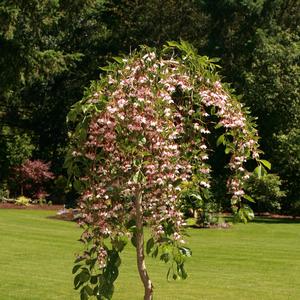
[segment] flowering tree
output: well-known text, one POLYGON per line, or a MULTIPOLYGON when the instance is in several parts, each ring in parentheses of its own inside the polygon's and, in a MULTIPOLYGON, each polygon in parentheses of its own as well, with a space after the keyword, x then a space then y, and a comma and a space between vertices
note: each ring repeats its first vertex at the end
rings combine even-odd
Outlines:
MULTIPOLYGON (((116 58, 116 62, 105 68, 108 74, 92 84, 84 99, 75 104, 68 117, 70 122, 78 122, 71 138, 72 146, 66 159, 65 164, 77 190, 82 192, 79 205, 82 213, 80 224, 84 230, 81 239, 86 247, 83 254, 77 258, 73 271, 75 288, 80 289, 82 300, 94 295, 99 299, 111 299, 113 292, 113 284, 118 275, 118 268, 121 262, 119 254, 130 238, 136 249, 138 270, 145 289, 144 299, 153 299, 153 286, 146 269, 144 257, 144 239, 143 224, 149 224, 152 237, 146 242, 146 252, 170 264, 168 276, 185 279, 187 275, 184 266, 185 257, 190 255, 190 250, 184 246, 181 228, 184 222, 178 206, 182 183, 189 181, 200 195, 210 188, 210 167, 207 162, 209 157, 207 138, 209 132, 208 125, 215 121, 215 127, 225 128, 217 143, 226 145, 226 153, 231 154, 229 166, 233 174, 228 180, 228 187, 232 197, 232 206, 235 213, 245 220, 253 215, 243 200, 253 200, 243 192, 243 182, 249 175, 243 163, 249 158, 258 160, 259 156, 257 133, 247 112, 227 88, 221 85, 212 60, 197 55, 193 48, 185 42, 178 43, 170 42, 159 56, 153 49, 145 48, 132 54, 127 59, 116 58)), ((258 161, 260 168, 267 162, 258 161)))

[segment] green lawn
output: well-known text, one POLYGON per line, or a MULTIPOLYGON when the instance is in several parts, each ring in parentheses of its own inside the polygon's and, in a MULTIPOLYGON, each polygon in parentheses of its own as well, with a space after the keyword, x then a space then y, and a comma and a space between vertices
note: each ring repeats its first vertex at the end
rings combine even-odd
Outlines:
MULTIPOLYGON (((273 299, 300 299, 300 223, 258 219, 256 222, 247 225, 239 224, 228 230, 204 230, 190 229, 188 243, 193 251, 193 257, 188 261, 187 266, 189 277, 186 281, 167 282, 165 278, 167 268, 162 262, 154 263, 154 259, 148 258, 150 274, 155 286, 155 300, 220 299, 273 299)), ((79 299, 77 292, 73 291, 71 270, 75 252, 80 249, 80 244, 75 241, 80 236, 80 231, 74 223, 47 218, 55 213, 48 211, 10 210, 1 209, 0 217, 0 300, 15 299, 41 300, 48 299, 61 299, 66 300, 79 299)), ((117 281, 114 299, 125 300, 142 299, 142 289, 136 270, 133 248, 129 247, 123 255, 123 261, 120 276, 117 281)))

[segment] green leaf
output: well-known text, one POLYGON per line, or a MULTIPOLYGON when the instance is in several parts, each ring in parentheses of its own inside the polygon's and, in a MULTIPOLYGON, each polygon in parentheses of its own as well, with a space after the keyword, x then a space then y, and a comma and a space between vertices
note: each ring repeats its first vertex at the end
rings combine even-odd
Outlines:
POLYGON ((88 285, 87 284, 84 288, 86 292, 89 296, 91 296, 95 293, 93 293, 93 289, 88 285))
POLYGON ((201 195, 193 193, 190 195, 190 196, 198 200, 202 201, 203 200, 201 196, 201 195))
POLYGON ((83 288, 80 293, 80 300, 88 300, 88 295, 85 290, 84 288, 83 288))
POLYGON ((223 127, 223 124, 221 123, 219 123, 213 128, 217 129, 223 127))
POLYGON ((97 258, 93 258, 95 259, 91 259, 89 262, 89 269, 92 270, 95 265, 96 261, 97 263, 97 258))
POLYGON ((261 178, 262 172, 262 168, 260 164, 259 166, 254 169, 254 173, 256 174, 258 178, 261 178))
POLYGON ((75 189, 77 192, 81 192, 82 188, 82 184, 81 184, 80 180, 76 180, 78 179, 74 180, 74 181, 73 185, 75 189))
POLYGON ((182 46, 177 42, 173 41, 169 41, 167 42, 168 46, 173 47, 179 48, 182 46))
POLYGON ((129 229, 134 229, 135 231, 136 224, 136 220, 134 219, 132 219, 128 221, 126 225, 126 228, 129 229))
POLYGON ((133 234, 131 240, 132 245, 136 248, 137 247, 136 236, 136 232, 133 232, 133 234))
POLYGON ((152 257, 155 257, 156 258, 158 254, 158 247, 156 247, 154 251, 152 253, 152 257))
POLYGON ((105 278, 111 282, 111 283, 115 281, 117 278, 119 274, 118 268, 116 266, 112 265, 108 265, 107 268, 106 272, 105 273, 105 278))
POLYGON ((82 256, 78 256, 75 260, 74 262, 75 264, 86 259, 86 257, 82 256))
POLYGON ((102 300, 103 299, 101 295, 100 294, 100 290, 98 285, 94 287, 93 292, 94 295, 98 295, 97 298, 97 299, 102 300))
POLYGON ((170 254, 168 253, 164 253, 160 256, 160 260, 164 261, 166 264, 170 259, 170 254))
POLYGON ((227 147, 226 146, 225 153, 225 154, 229 154, 231 151, 231 149, 227 147))
POLYGON ((91 284, 96 284, 98 280, 98 276, 96 275, 92 276, 91 276, 90 280, 91 284))
POLYGON ((188 276, 186 270, 185 272, 184 266, 182 263, 179 268, 180 272, 180 274, 181 278, 185 280, 188 276))
POLYGON ((255 200, 250 196, 246 194, 242 196, 244 197, 242 198, 244 198, 249 201, 253 203, 255 203, 255 200))
POLYGON ((166 277, 168 281, 169 280, 169 276, 171 271, 171 267, 169 267, 166 277))
POLYGON ((225 137, 223 133, 220 137, 219 135, 219 139, 218 137, 216 144, 218 146, 221 144, 223 144, 224 146, 225 142, 225 137))
POLYGON ((72 270, 72 274, 74 274, 83 266, 81 265, 75 265, 72 270))
POLYGON ((265 160, 259 160, 259 162, 261 162, 266 168, 270 170, 271 168, 271 163, 269 161, 265 160))
POLYGON ((259 165, 259 166, 254 169, 254 173, 256 174, 259 179, 263 176, 267 175, 267 172, 265 168, 260 164, 259 165))
POLYGON ((192 256, 192 252, 191 249, 190 249, 186 247, 180 247, 179 250, 181 253, 183 255, 187 257, 191 257, 192 256))
POLYGON ((90 277, 90 274, 85 270, 82 271, 82 272, 77 275, 80 275, 80 280, 81 282, 85 282, 89 281, 90 277))
POLYGON ((147 255, 149 255, 154 245, 154 240, 155 239, 151 238, 147 241, 146 247, 146 251, 147 255))
POLYGON ((101 70, 108 72, 112 71, 113 70, 112 66, 108 65, 109 66, 100 67, 100 71, 101 70))
POLYGON ((127 241, 128 241, 126 237, 122 238, 123 237, 119 237, 119 238, 112 240, 112 244, 115 249, 119 252, 122 252, 127 243, 127 241))
POLYGON ((132 180, 134 183, 138 183, 139 182, 140 174, 141 173, 139 169, 134 175, 132 180))
POLYGON ((74 279, 74 285, 75 289, 78 289, 83 283, 81 280, 81 273, 80 273, 76 275, 74 279))
POLYGON ((114 60, 120 64, 123 63, 123 59, 120 57, 115 56, 111 58, 113 58, 113 60, 114 60))

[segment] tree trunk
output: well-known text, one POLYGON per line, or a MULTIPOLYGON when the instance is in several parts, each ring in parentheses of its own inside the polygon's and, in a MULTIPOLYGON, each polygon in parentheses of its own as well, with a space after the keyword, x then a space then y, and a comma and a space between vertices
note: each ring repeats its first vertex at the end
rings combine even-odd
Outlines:
POLYGON ((137 259, 137 263, 139 274, 144 286, 144 300, 152 300, 153 298, 153 286, 148 274, 145 263, 144 246, 144 236, 143 227, 142 202, 142 195, 141 191, 138 191, 135 201, 136 215, 136 247, 137 259))

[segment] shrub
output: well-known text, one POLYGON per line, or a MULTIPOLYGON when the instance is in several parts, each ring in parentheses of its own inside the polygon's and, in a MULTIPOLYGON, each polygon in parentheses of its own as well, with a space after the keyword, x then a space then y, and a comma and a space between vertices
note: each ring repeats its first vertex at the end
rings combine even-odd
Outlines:
POLYGON ((14 178, 18 184, 20 188, 21 195, 25 194, 37 199, 41 198, 41 195, 47 195, 44 189, 44 184, 48 181, 54 178, 54 174, 49 170, 50 166, 50 163, 46 163, 40 160, 26 160, 23 164, 15 168, 15 176, 14 178))
POLYGON ((67 196, 69 191, 68 182, 67 178, 62 175, 59 175, 54 181, 52 186, 50 200, 55 204, 66 204, 67 202, 67 196))
POLYGON ((282 183, 279 176, 274 174, 267 174, 258 178, 256 175, 251 175, 246 184, 246 191, 254 198, 255 202, 250 205, 256 212, 277 212, 281 210, 281 205, 282 201, 285 196, 285 192, 280 189, 282 183))
POLYGON ((6 186, 7 185, 4 185, 0 186, 0 202, 5 202, 9 197, 9 191, 6 186))
POLYGON ((23 206, 28 206, 30 204, 31 200, 31 199, 24 196, 19 196, 21 197, 18 197, 15 203, 18 205, 23 206))
POLYGON ((283 133, 275 136, 276 142, 273 149, 275 166, 276 170, 283 180, 283 185, 287 192, 287 197, 282 206, 283 211, 287 213, 299 214, 299 209, 297 209, 300 198, 299 190, 300 190, 300 128, 294 128, 287 133, 283 133))

